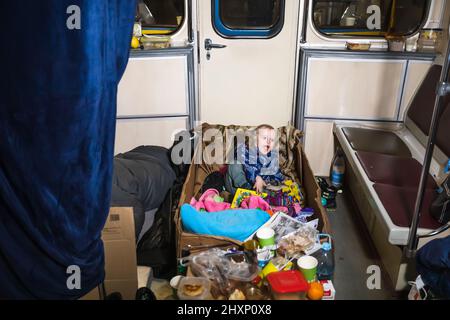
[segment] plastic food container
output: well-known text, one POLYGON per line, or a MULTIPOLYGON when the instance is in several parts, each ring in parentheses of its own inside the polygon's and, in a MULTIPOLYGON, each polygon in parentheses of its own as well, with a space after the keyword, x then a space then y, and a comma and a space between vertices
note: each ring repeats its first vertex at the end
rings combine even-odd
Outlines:
POLYGON ((309 288, 308 284, 301 273, 297 270, 292 270, 288 271, 283 271, 272 273, 267 276, 267 279, 271 289, 272 295, 275 300, 305 300, 307 292, 309 288))
POLYGON ((362 51, 366 51, 370 49, 371 45, 370 43, 357 43, 347 42, 346 44, 346 48, 349 50, 362 51))
POLYGON ((420 33, 419 39, 417 45, 419 51, 426 52, 441 52, 442 48, 442 43, 443 33, 442 29, 423 29, 420 33))
POLYGON ((386 39, 388 42, 388 46, 390 51, 399 52, 404 51, 406 42, 404 37, 400 36, 387 36, 386 39))
POLYGON ((211 286, 210 282, 207 278, 197 277, 185 277, 179 282, 178 289, 177 293, 180 300, 208 300, 212 299, 210 292, 211 286))
POLYGON ((161 49, 168 48, 170 45, 170 37, 160 36, 145 36, 141 38, 141 42, 145 50, 146 49, 161 49))
POLYGON ((253 280, 257 276, 260 271, 257 264, 252 259, 249 253, 245 252, 239 252, 235 253, 227 254, 225 256, 230 262, 228 270, 226 271, 226 275, 229 279, 239 281, 245 282, 249 282, 253 280))

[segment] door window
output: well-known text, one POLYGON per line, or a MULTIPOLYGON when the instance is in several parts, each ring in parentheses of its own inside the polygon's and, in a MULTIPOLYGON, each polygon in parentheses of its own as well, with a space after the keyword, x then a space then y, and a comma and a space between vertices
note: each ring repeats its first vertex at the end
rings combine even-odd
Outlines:
POLYGON ((284 20, 284 0, 212 0, 213 15, 213 24, 216 31, 219 35, 228 38, 271 38, 280 32, 283 26, 284 20))

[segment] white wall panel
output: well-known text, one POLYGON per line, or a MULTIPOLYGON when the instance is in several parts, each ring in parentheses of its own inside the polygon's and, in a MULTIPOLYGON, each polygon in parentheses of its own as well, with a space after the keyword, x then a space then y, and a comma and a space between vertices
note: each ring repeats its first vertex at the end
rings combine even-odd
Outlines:
POLYGON ((406 60, 368 60, 321 58, 309 58, 305 116, 310 117, 353 119, 388 120, 396 120, 399 108, 404 70, 406 66, 406 60))
POLYGON ((333 121, 309 120, 305 120, 305 151, 311 166, 314 174, 318 176, 328 176, 332 159, 334 155, 333 121))
POLYGON ((171 114, 182 115, 188 114, 188 108, 189 104, 188 95, 188 81, 187 60, 186 56, 177 56, 173 57, 156 57, 134 58, 130 59, 123 77, 119 84, 117 112, 118 116, 137 116, 160 115, 167 115, 171 114))
POLYGON ((172 138, 176 132, 187 128, 187 118, 181 117, 180 118, 134 119, 121 119, 117 120, 116 130, 115 153, 116 154, 125 152, 142 145, 157 145, 166 147, 170 147, 173 143, 172 138))
POLYGON ((415 93, 419 87, 421 83, 425 77, 429 69, 433 62, 423 61, 410 61, 409 64, 407 73, 406 77, 402 101, 399 120, 403 120, 408 107, 415 93))

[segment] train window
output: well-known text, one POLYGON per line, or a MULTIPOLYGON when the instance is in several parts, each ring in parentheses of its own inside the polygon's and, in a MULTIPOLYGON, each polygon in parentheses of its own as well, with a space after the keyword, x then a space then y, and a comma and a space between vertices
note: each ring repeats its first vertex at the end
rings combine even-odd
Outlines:
POLYGON ((213 23, 216 30, 221 36, 232 38, 269 38, 274 36, 281 31, 284 21, 284 0, 212 0, 213 8, 213 23))
POLYGON ((425 19, 430 1, 418 0, 338 0, 331 1, 319 0, 313 0, 313 19, 315 27, 322 33, 329 36, 347 36, 382 37, 391 34, 399 36, 405 36, 413 34, 418 31, 425 19))
POLYGON ((185 6, 185 0, 137 0, 136 17, 136 21, 141 23, 142 27, 142 32, 145 34, 154 34, 158 35, 175 33, 181 26, 184 20, 185 6))

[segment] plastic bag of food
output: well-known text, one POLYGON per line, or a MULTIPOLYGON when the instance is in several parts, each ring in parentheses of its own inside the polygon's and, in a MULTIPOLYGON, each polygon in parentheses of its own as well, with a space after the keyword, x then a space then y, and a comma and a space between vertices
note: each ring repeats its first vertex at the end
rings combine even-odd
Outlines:
POLYGON ((245 282, 250 282, 259 274, 260 270, 258 266, 257 260, 251 254, 247 252, 235 252, 233 253, 227 253, 225 256, 229 262, 228 268, 225 275, 228 279, 245 282))
POLYGON ((303 253, 313 248, 315 245, 318 234, 317 230, 305 224, 295 231, 288 234, 282 237, 279 242, 279 249, 284 255, 292 257, 301 253, 303 253))
POLYGON ((214 296, 228 296, 229 292, 232 290, 230 282, 226 275, 230 268, 230 261, 225 256, 226 252, 216 248, 214 248, 189 257, 189 265, 192 272, 195 276, 208 278, 211 282, 211 291, 214 296))
POLYGON ((221 297, 228 298, 230 294, 240 287, 242 283, 249 282, 255 278, 260 271, 256 258, 247 252, 235 251, 230 252, 214 248, 207 251, 202 252, 196 255, 189 257, 189 263, 192 272, 195 276, 208 278, 211 282, 211 292, 216 298, 221 297))

